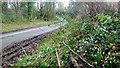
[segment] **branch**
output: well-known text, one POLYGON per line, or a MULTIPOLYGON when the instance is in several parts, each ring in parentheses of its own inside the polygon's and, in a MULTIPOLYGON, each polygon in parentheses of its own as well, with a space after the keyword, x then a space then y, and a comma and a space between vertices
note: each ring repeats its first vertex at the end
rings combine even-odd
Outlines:
POLYGON ((22 47, 21 47, 26 56, 28 56, 24 48, 22 47))
POLYGON ((92 67, 94 66, 90 64, 85 60, 78 54, 72 50, 69 46, 64 43, 64 42, 63 40, 63 44, 67 46, 65 47, 69 47, 67 48, 79 57, 79 58, 91 67, 92 67))
POLYGON ((49 56, 45 58, 42 62, 43 63, 52 56, 48 55, 49 56))
POLYGON ((82 51, 80 53, 81 57, 83 55, 86 49, 90 46, 91 46, 92 43, 91 43, 87 44, 87 45, 83 47, 82 51))
POLYGON ((59 68, 61 68, 60 65, 61 67, 59 57, 57 50, 58 49, 54 49, 56 50, 56 54, 58 62, 59 68))

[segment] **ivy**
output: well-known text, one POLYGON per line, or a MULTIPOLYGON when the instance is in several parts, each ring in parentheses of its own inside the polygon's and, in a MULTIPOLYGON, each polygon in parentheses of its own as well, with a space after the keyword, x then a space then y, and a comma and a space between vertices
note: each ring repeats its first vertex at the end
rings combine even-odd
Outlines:
MULTIPOLYGON (((85 46, 89 43, 91 42, 92 43, 85 51, 83 57, 89 64, 94 65, 94 67, 98 68, 99 67, 106 67, 104 68, 113 67, 119 67, 120 62, 120 53, 119 55, 120 44, 119 39, 120 41, 119 32, 120 34, 119 29, 120 22, 119 24, 120 19, 109 15, 100 15, 100 14, 95 17, 97 17, 95 21, 87 22, 87 18, 86 17, 86 21, 75 22, 74 20, 70 19, 67 18, 68 21, 71 22, 63 27, 61 27, 61 30, 58 34, 57 32, 57 36, 53 37, 48 40, 43 44, 39 44, 42 45, 36 52, 37 54, 41 54, 40 55, 42 57, 38 58, 38 61, 30 62, 34 60, 32 56, 32 60, 29 57, 28 60, 25 59, 19 62, 17 65, 21 65, 22 64, 26 65, 35 65, 39 64, 43 66, 58 66, 57 60, 55 52, 55 49, 58 49, 58 53, 60 61, 61 66, 63 66, 67 67, 67 64, 68 66, 70 62, 69 57, 72 56, 75 58, 73 59, 79 60, 79 57, 72 53, 63 43, 64 40, 66 44, 67 45, 78 54, 80 54, 85 46), (27 62, 29 61, 29 63, 26 64, 26 60, 27 62), (97 24, 100 22, 102 22, 101 24, 97 24), (97 19, 97 23, 96 21, 97 19)), ((35 55, 31 55, 33 56, 35 55)))

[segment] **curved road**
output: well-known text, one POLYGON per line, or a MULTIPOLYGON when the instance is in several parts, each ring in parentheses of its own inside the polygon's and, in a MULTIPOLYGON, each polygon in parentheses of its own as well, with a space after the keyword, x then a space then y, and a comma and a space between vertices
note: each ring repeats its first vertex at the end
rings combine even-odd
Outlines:
MULTIPOLYGON (((68 23, 67 21, 62 18, 58 18, 62 21, 63 21, 63 23, 59 23, 48 26, 37 27, 35 28, 27 29, 20 31, 13 32, 9 33, 3 34, 0 36, 0 40, 3 40, 1 41, 0 42, 1 43, 3 43, 1 45, 3 46, 1 47, 0 48, 4 49, 2 48, 4 48, 13 43, 22 41, 23 40, 27 40, 25 39, 31 38, 38 35, 42 34, 46 32, 50 32, 51 31, 59 28, 59 27, 64 25, 68 23)), ((1 49, 0 49, 0 50, 1 50, 1 49)))

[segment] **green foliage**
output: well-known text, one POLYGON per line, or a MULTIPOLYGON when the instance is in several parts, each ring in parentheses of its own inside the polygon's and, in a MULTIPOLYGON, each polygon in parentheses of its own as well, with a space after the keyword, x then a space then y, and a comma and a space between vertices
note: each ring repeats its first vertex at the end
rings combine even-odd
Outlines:
POLYGON ((2 14, 2 23, 9 23, 16 22, 17 15, 13 12, 5 14, 2 14))
MULTIPOLYGON (((63 43, 63 41, 76 52, 79 54, 83 49, 84 46, 89 43, 92 42, 92 45, 88 48, 87 48, 83 57, 91 64, 93 64, 96 68, 103 67, 107 67, 105 68, 112 67, 119 67, 120 65, 119 66, 120 61, 119 57, 120 57, 119 51, 120 47, 119 46, 120 44, 119 39, 120 41, 119 32, 120 34, 119 29, 120 28, 119 26, 120 24, 118 18, 115 18, 111 16, 108 15, 104 16, 99 16, 96 18, 101 20, 97 22, 102 22, 104 23, 104 20, 107 18, 112 17, 109 19, 113 21, 111 22, 108 21, 104 24, 99 24, 94 22, 95 21, 87 22, 87 21, 89 18, 89 17, 85 19, 86 21, 82 21, 78 22, 77 20, 77 22, 72 19, 67 17, 68 16, 63 17, 66 18, 70 23, 68 24, 63 27, 61 27, 61 31, 57 33, 57 35, 51 37, 44 40, 40 44, 40 48, 37 50, 36 50, 35 54, 31 55, 34 56, 36 54, 38 54, 42 57, 38 58, 38 61, 32 62, 33 63, 29 65, 31 66, 35 65, 36 66, 38 65, 35 63, 40 63, 41 66, 58 66, 56 54, 56 49, 58 49, 58 52, 61 65, 67 67, 67 64, 70 62, 69 57, 72 56, 77 60, 78 60, 78 56, 77 56, 70 51, 63 43), (42 60, 39 60, 40 59, 42 60)), ((27 62, 25 61, 26 59, 21 60, 23 61, 18 62, 17 65, 22 66, 22 63, 23 63, 27 62), (22 62, 21 65, 20 62, 22 62)), ((29 60, 30 62, 32 61, 30 60, 29 60)), ((34 59, 33 57, 32 59, 34 59)), ((27 63, 26 65, 28 65, 27 63)))
POLYGON ((112 19, 112 17, 108 15, 97 15, 96 18, 97 16, 98 20, 101 20, 99 21, 103 23, 101 24, 106 24, 114 22, 118 22, 120 19, 118 18, 112 19))
POLYGON ((118 58, 114 58, 116 56, 114 55, 115 56, 111 55, 115 52, 117 54, 118 52, 114 50, 110 49, 112 50, 108 51, 108 53, 106 53, 107 51, 110 47, 107 46, 111 45, 109 46, 115 46, 116 48, 120 48, 119 45, 120 42, 117 40, 120 40, 118 37, 119 27, 120 26, 116 26, 120 24, 119 23, 120 19, 119 21, 118 18, 110 18, 112 17, 108 15, 102 16, 99 15, 97 16, 100 21, 98 22, 103 22, 103 24, 99 24, 87 23, 83 23, 82 26, 84 28, 81 28, 80 34, 83 34, 84 38, 83 38, 79 40, 82 46, 83 42, 85 44, 89 44, 87 43, 92 42, 94 46, 95 45, 98 45, 100 48, 96 47, 89 47, 91 48, 87 49, 86 54, 86 58, 90 61, 94 62, 93 64, 97 66, 97 67, 101 65, 105 66, 106 67, 110 67, 108 66, 114 67, 119 66, 119 62, 118 58), (112 58, 114 59, 109 60, 111 59, 106 59, 108 58, 112 58), (100 49, 101 48, 101 52, 99 51, 100 49), (112 44, 116 44, 116 46, 114 45, 112 44))
POLYGON ((38 18, 46 21, 49 21, 50 19, 55 17, 55 2, 41 2, 40 7, 42 8, 38 11, 37 16, 38 18))
POLYGON ((2 22, 2 14, 0 12, 0 22, 2 22))
POLYGON ((39 3, 31 2, 9 2, 11 3, 5 2, 0 3, 2 4, 2 23, 11 23, 16 22, 20 20, 29 19, 26 21, 31 21, 35 19, 35 20, 38 19, 47 21, 53 18, 55 18, 55 2, 43 2, 45 3, 41 2, 40 4, 39 3), (37 4, 37 6, 34 5, 37 4), (38 6, 39 4, 40 6, 38 6), (8 7, 9 5, 9 9, 8 7))
POLYGON ((28 9, 28 19, 31 20, 32 18, 33 13, 34 9, 34 2, 29 2, 27 3, 28 9))
POLYGON ((52 22, 56 22, 55 21, 57 22, 59 20, 56 16, 55 18, 52 18, 48 21, 52 22))

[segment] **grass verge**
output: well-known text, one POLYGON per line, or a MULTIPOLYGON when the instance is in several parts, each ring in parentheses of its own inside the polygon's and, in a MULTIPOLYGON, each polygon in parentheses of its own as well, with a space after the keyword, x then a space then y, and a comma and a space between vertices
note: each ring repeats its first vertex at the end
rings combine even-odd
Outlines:
MULTIPOLYGON (((65 66, 67 63, 68 58, 69 54, 68 55, 69 49, 62 44, 60 43, 66 39, 66 35, 70 34, 69 33, 69 31, 67 28, 66 31, 68 33, 64 33, 64 28, 67 27, 69 27, 69 25, 73 25, 75 23, 70 23, 72 24, 66 24, 65 27, 63 27, 59 28, 61 29, 61 31, 57 33, 57 34, 47 38, 43 40, 38 44, 39 46, 39 48, 35 51, 37 52, 35 52, 31 55, 30 56, 26 56, 23 60, 19 61, 15 66, 44 66, 42 67, 50 66, 54 67, 58 66, 58 64, 57 59, 58 61, 56 54, 56 50, 60 50, 58 51, 59 57, 60 60, 61 58, 60 62, 62 66, 65 66)), ((71 32, 75 32, 74 30, 71 32)))
POLYGON ((1 23, 0 26, 2 26, 2 30, 0 32, 7 32, 14 31, 22 29, 34 27, 46 25, 55 24, 53 23, 58 21, 59 23, 58 19, 54 18, 56 19, 52 19, 49 21, 45 21, 37 20, 29 22, 30 21, 26 22, 21 22, 11 23, 7 24, 9 23, 1 23))

